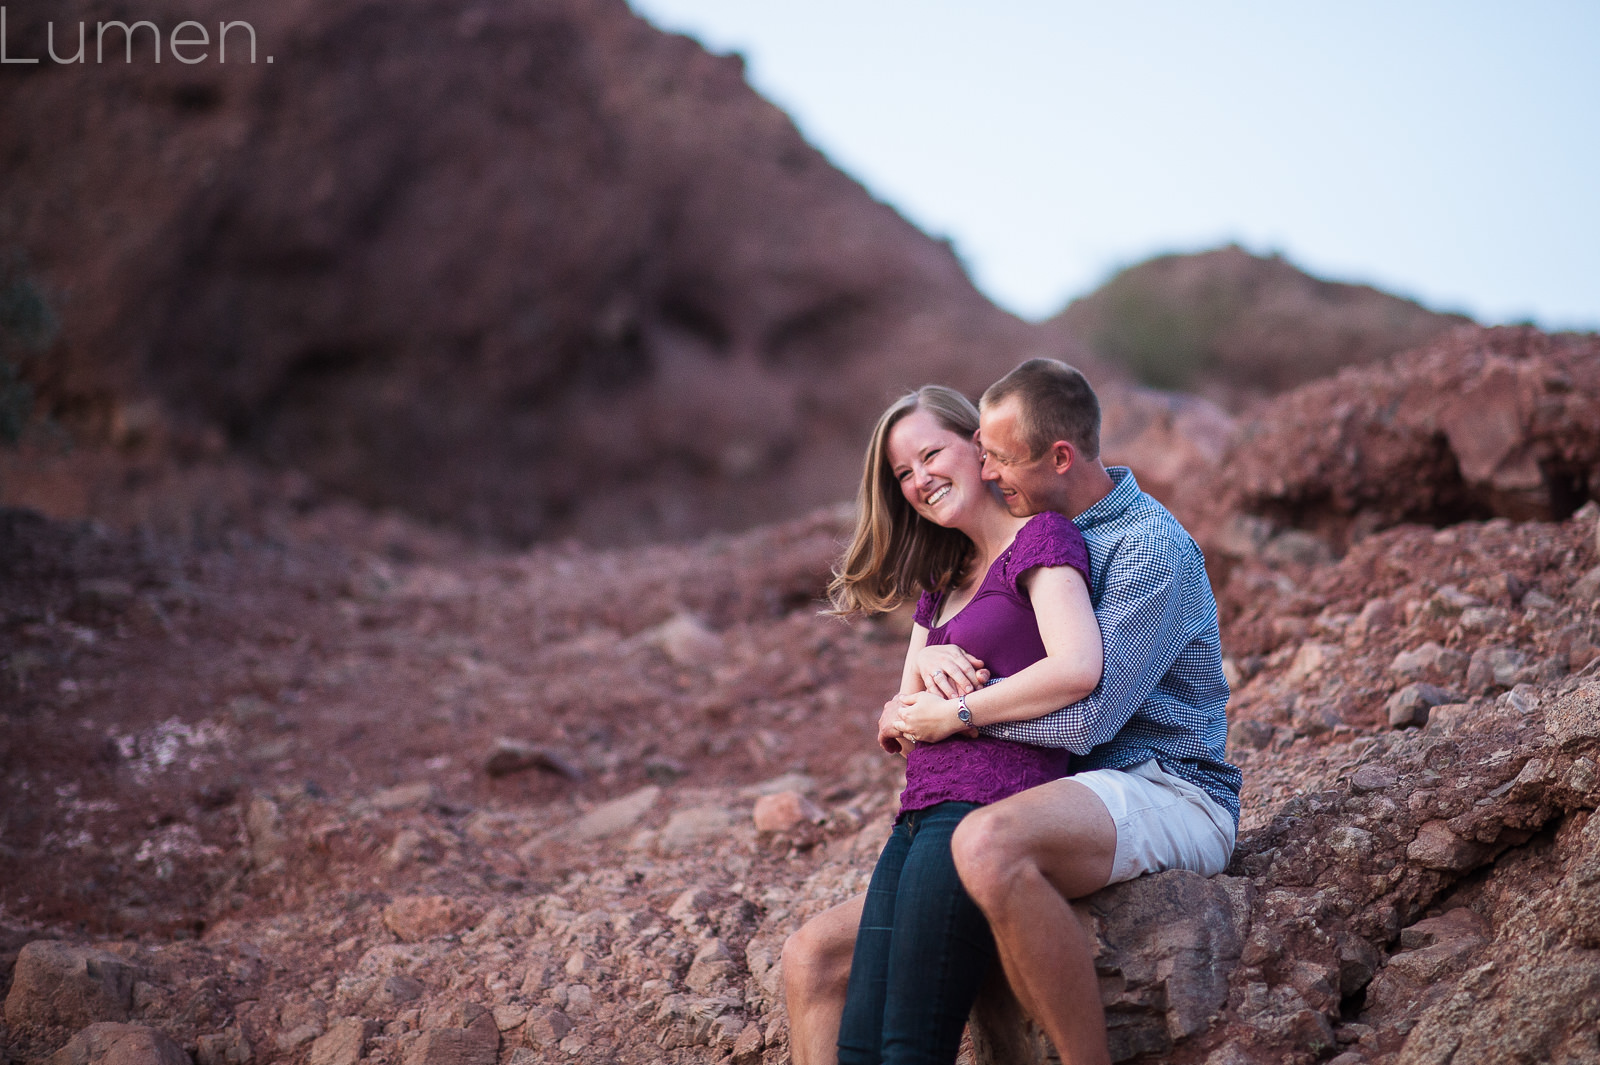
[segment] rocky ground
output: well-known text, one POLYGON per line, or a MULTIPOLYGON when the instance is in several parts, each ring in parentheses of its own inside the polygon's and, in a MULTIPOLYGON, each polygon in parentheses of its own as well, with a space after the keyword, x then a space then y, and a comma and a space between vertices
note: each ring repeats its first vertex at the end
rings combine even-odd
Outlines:
MULTIPOLYGON (((193 557, 12 512, 6 515, 6 659, 4 887, 8 1053, 23 1061, 52 1051, 91 1020, 130 1020, 160 1029, 201 1060, 434 1061, 449 1048, 466 1060, 783 1060, 784 1028, 773 967, 782 938, 806 916, 860 888, 892 813, 897 766, 870 748, 875 696, 893 686, 901 636, 892 623, 847 626, 815 616, 813 597, 841 523, 836 513, 734 539, 625 556, 564 549, 495 557, 341 551, 309 543, 247 543, 193 557), (96 954, 37 960, 38 940, 92 947, 96 954)), ((1493 522, 1384 532, 1309 578, 1286 568, 1235 569, 1228 588, 1235 677, 1233 755, 1247 770, 1243 838, 1231 874, 1239 948, 1218 1020, 1180 1040, 1169 1060, 1276 1060, 1350 1045, 1367 1060, 1422 1060, 1417 1043, 1504 1041, 1508 1022, 1541 1009, 1521 1061, 1600 1050, 1580 1020, 1597 999, 1600 842, 1588 819, 1600 791, 1600 686, 1585 672, 1597 653, 1596 509, 1560 524, 1493 522)))
MULTIPOLYGON (((877 707, 896 682, 905 620, 847 624, 817 616, 817 599, 849 515, 839 508, 740 535, 621 552, 557 545, 490 553, 402 519, 343 506, 282 507, 252 527, 196 541, 54 521, 17 509, 0 514, 0 765, 7 797, 0 819, 0 1047, 8 1060, 196 1062, 200 1065, 528 1065, 540 1061, 787 1062, 776 962, 784 937, 809 915, 861 888, 892 817, 899 767, 871 743, 877 707)), ((1229 746, 1246 777, 1241 845, 1223 877, 1164 874, 1089 899, 1116 1056, 1182 1063, 1600 1061, 1600 505, 1560 515, 1341 528, 1339 540, 1239 513, 1211 547, 1234 695, 1229 746)), ((1549 353, 1504 349, 1500 357, 1527 368, 1549 353)))

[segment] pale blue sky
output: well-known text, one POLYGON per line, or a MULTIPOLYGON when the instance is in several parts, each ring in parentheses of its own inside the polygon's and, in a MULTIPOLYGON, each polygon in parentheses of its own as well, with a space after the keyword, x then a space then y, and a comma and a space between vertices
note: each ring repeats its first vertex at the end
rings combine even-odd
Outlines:
POLYGON ((1233 239, 1258 252, 1276 250, 1320 276, 1370 283, 1490 322, 1532 318, 1548 328, 1600 328, 1600 0, 1504 2, 1218 2, 972 0, 631 0, 635 9, 661 27, 691 34, 713 50, 744 53, 752 85, 791 114, 804 134, 841 167, 928 232, 950 236, 983 291, 1025 317, 1046 317, 1123 265, 1168 250, 1197 250, 1233 239))

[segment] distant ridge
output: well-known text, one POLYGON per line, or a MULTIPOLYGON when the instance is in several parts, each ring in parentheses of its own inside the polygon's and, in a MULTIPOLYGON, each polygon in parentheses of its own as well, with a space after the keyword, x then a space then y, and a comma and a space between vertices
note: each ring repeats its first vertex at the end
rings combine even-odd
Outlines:
POLYGON ((1125 269, 1045 323, 1045 328, 1084 344, 1143 383, 1159 388, 1197 392, 1233 410, 1352 365, 1365 365, 1423 344, 1469 318, 1455 314, 1442 314, 1369 286, 1327 281, 1309 275, 1280 256, 1259 257, 1234 244, 1202 253, 1162 255, 1125 269))

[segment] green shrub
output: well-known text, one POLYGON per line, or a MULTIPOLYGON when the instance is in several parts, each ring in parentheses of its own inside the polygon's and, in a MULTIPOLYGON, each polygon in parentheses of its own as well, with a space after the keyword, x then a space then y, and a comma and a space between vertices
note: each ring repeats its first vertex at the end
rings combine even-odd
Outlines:
POLYGON ((1141 383, 1167 390, 1186 390, 1198 374, 1209 368, 1216 359, 1215 342, 1217 335, 1239 311, 1239 297, 1221 285, 1206 285, 1199 292, 1181 293, 1151 285, 1131 270, 1120 272, 1097 293, 1101 306, 1099 326, 1090 342, 1100 353, 1127 368, 1141 383))
POLYGON ((13 445, 20 439, 33 410, 34 390, 21 376, 21 361, 47 351, 58 335, 58 323, 43 295, 28 275, 24 257, 18 252, 0 257, 0 443, 13 445))

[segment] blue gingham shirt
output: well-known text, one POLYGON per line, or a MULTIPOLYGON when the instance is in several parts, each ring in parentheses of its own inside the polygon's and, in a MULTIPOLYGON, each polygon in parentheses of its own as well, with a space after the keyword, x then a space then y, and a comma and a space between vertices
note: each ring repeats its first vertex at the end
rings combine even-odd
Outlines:
POLYGON ((1223 676, 1217 610, 1199 547, 1167 509, 1140 489, 1130 469, 1111 466, 1112 491, 1074 519, 1090 550, 1091 599, 1104 642, 1104 672, 1099 686, 1085 699, 1036 719, 982 726, 982 733, 1029 744, 1070 749, 1076 756, 1073 770, 1126 769, 1153 758, 1168 772, 1196 785, 1239 820, 1242 772, 1225 761, 1227 684, 1223 676))

